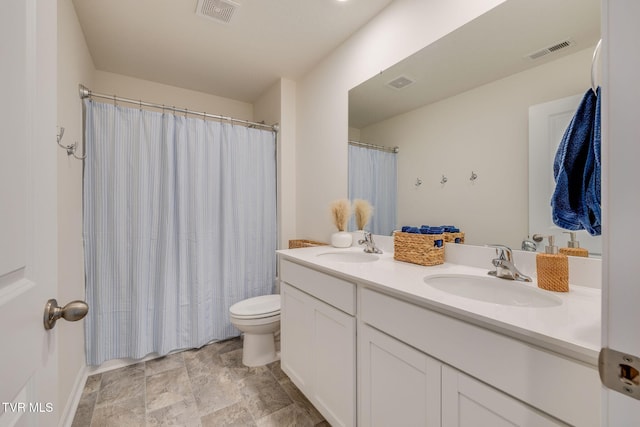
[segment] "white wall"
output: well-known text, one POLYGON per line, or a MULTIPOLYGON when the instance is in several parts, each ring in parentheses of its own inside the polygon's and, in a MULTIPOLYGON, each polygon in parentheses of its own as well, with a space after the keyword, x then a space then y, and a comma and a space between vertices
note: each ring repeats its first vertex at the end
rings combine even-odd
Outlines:
POLYGON ((329 217, 329 202, 347 195, 348 90, 499 4, 504 0, 480 0, 471 2, 467 0, 396 0, 325 59, 297 84, 297 184, 296 201, 298 237, 327 241, 334 230, 329 217))
POLYGON ((361 140, 369 143, 401 147, 398 156, 398 225, 455 224, 466 232, 466 243, 475 244, 499 243, 518 248, 528 232, 528 110, 529 106, 577 94, 583 94, 590 86, 591 59, 593 51, 592 47, 479 87, 449 98, 361 129, 361 140), (479 176, 474 182, 470 181, 472 170, 479 176), (448 180, 445 185, 439 184, 444 173, 448 180), (418 177, 424 183, 418 187, 414 186, 418 177))
POLYGON ((195 111, 253 121, 253 104, 177 87, 103 71, 96 70, 93 80, 93 85, 88 87, 92 91, 109 95, 115 95, 132 99, 138 99, 149 102, 167 105, 168 109, 172 106, 179 108, 185 108, 195 111))
MULTIPOLYGON (((58 149, 58 291, 55 297, 61 305, 77 299, 85 299, 82 227, 82 162, 67 155, 65 150, 58 149)), ((71 0, 58 0, 58 52, 57 125, 65 128, 62 144, 67 145, 77 142, 80 146, 78 152, 82 155, 82 107, 78 94, 78 83, 91 84, 94 71, 94 67, 71 0)), ((85 361, 84 350, 84 321, 76 322, 60 322, 55 330, 57 335, 60 352, 58 359, 58 391, 59 401, 63 406, 76 387, 83 387, 85 361)), ((67 412, 76 408, 65 408, 67 412)), ((64 408, 57 408, 62 412, 64 408)))
POLYGON ((278 248, 288 248, 288 241, 296 237, 296 182, 295 178, 296 168, 295 130, 296 122, 296 83, 287 79, 281 79, 254 103, 254 121, 263 121, 267 123, 278 123, 280 129, 278 133, 277 149, 278 173, 277 179, 278 191, 278 221, 279 239, 278 248))

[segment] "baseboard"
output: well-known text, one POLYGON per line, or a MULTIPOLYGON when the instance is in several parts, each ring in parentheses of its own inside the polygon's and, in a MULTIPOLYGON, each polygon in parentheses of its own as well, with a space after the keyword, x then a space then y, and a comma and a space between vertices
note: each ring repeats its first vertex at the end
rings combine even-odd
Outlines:
POLYGON ((59 422, 59 427, 71 427, 76 411, 82 395, 88 374, 88 369, 86 365, 78 371, 72 390, 68 398, 64 408, 63 414, 59 422))

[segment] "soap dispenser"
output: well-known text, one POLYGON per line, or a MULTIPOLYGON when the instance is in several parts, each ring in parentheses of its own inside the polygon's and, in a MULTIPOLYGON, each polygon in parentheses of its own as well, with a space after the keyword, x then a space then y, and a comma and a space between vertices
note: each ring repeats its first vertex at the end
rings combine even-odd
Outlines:
POLYGON ((588 257, 589 253, 587 249, 580 247, 579 243, 576 239, 576 233, 572 231, 568 232, 563 232, 570 235, 570 239, 567 244, 567 247, 559 248, 559 253, 564 254, 569 256, 573 256, 588 257))
MULTIPOLYGON (((548 246, 545 246, 545 253, 539 253, 536 257, 537 283, 539 288, 551 291, 560 292, 569 292, 569 280, 568 257, 567 255, 559 253, 558 247, 554 245, 554 236, 550 236, 541 236, 548 238, 548 246)), ((533 235, 534 240, 540 235, 533 235)))

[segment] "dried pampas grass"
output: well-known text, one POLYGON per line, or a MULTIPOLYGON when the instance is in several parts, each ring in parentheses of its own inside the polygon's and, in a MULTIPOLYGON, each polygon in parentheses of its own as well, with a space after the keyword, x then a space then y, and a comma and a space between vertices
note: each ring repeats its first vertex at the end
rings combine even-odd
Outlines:
POLYGON ((333 201, 330 205, 331 213, 334 224, 339 231, 346 231, 348 221, 351 214, 351 207, 348 199, 340 199, 333 201))
POLYGON ((353 207, 355 214, 356 225, 358 230, 364 230, 364 228, 369 221, 373 212, 373 208, 369 202, 365 200, 361 199, 355 199, 353 203, 353 207))

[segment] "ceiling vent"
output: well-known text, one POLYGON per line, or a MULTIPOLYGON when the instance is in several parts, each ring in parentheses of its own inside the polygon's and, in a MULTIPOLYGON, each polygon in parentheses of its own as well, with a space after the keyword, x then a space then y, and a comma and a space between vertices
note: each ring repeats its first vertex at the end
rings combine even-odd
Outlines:
POLYGON ((575 44, 574 40, 568 39, 560 42, 556 43, 551 46, 541 49, 526 56, 530 59, 534 60, 544 56, 551 53, 564 49, 575 44))
POLYGON ((234 1, 228 0, 198 0, 196 12, 197 15, 227 24, 230 22, 240 5, 234 1))
POLYGON ((402 75, 386 83, 386 85, 394 89, 399 90, 403 89, 415 83, 415 81, 406 76, 402 75))

